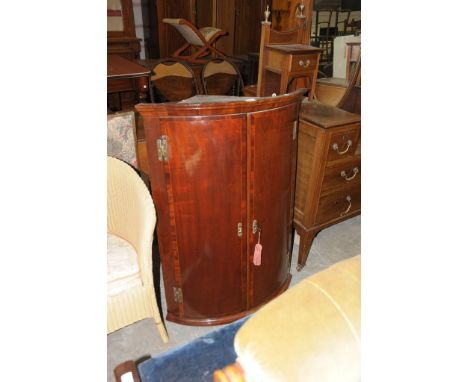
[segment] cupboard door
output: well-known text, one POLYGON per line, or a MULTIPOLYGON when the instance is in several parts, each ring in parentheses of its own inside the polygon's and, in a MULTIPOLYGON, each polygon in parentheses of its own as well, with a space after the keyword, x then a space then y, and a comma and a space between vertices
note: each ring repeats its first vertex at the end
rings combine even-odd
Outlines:
POLYGON ((175 267, 175 278, 182 290, 183 299, 182 308, 179 313, 185 322, 207 318, 214 318, 236 313, 246 308, 246 266, 245 261, 246 243, 245 234, 238 236, 238 226, 240 222, 244 228, 246 223, 246 138, 245 115, 234 116, 198 117, 188 117, 183 121, 174 122, 169 118, 161 120, 161 133, 167 136, 168 150, 168 161, 165 165, 166 186, 169 197, 169 212, 171 228, 171 249, 175 267))
POLYGON ((251 212, 249 219, 250 228, 249 262, 250 274, 253 291, 251 304, 256 305, 263 303, 274 297, 277 292, 289 283, 290 253, 289 245, 292 226, 292 215, 291 200, 292 196, 291 181, 293 174, 295 152, 293 135, 296 105, 292 105, 278 110, 274 113, 254 113, 251 117, 250 140, 251 156, 250 160, 251 166, 250 178, 252 182, 250 198, 251 212), (254 248, 259 239, 262 246, 261 265, 253 265, 253 259, 254 248), (253 220, 256 220, 261 231, 253 235, 252 228, 253 220))

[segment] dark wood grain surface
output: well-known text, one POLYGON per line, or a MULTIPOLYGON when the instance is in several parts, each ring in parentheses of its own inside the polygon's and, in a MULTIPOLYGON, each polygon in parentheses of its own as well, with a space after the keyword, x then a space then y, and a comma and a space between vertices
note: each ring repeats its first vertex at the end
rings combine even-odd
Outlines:
POLYGON ((150 70, 134 61, 124 58, 118 55, 108 55, 107 60, 107 78, 110 79, 127 78, 132 77, 147 76, 150 74, 150 70))
POLYGON ((286 289, 290 281, 290 235, 292 224, 292 178, 295 166, 295 144, 294 125, 298 118, 299 106, 304 90, 282 96, 250 100, 235 98, 233 102, 142 104, 135 106, 143 119, 148 152, 149 172, 158 219, 157 230, 168 311, 167 320, 190 325, 210 325, 226 323, 248 314, 286 289), (261 266, 253 265, 253 251, 259 235, 251 230, 254 219, 258 221, 261 231, 260 241, 263 246, 261 266), (166 135, 168 143, 168 157, 166 162, 158 159, 156 141, 166 135), (174 301, 174 288, 181 288, 183 301, 174 301), (238 235, 238 223, 242 224, 242 236, 238 235))

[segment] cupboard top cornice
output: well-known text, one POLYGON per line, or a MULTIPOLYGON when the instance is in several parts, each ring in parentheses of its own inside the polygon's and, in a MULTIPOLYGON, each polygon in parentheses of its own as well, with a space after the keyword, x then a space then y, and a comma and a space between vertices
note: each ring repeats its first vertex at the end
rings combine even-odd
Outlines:
POLYGON ((306 121, 323 128, 331 128, 354 123, 358 123, 362 120, 360 115, 351 113, 341 109, 313 100, 314 101, 304 101, 301 106, 300 115, 300 120, 306 121))
POLYGON ((284 106, 290 104, 292 99, 296 98, 299 95, 304 95, 307 89, 300 89, 284 95, 273 97, 246 97, 245 100, 239 101, 237 97, 231 102, 194 103, 180 102, 173 102, 157 104, 139 104, 135 107, 139 113, 143 115, 154 116, 156 115, 161 117, 168 116, 191 116, 218 115, 225 115, 239 113, 245 113, 256 112, 284 106))

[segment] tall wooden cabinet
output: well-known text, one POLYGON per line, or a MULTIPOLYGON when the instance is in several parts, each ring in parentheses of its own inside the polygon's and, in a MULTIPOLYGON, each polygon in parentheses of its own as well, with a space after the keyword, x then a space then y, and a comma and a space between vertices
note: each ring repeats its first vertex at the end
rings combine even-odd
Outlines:
POLYGON ((204 103, 203 98, 195 97, 186 103, 140 104, 135 107, 143 119, 147 145, 152 193, 157 212, 157 231, 167 304, 167 320, 189 325, 215 325, 233 321, 256 309, 286 289, 290 283, 291 241, 296 151, 297 121, 302 91, 287 95, 247 101, 243 99, 231 102, 204 103), (253 265, 254 249, 259 240, 262 246, 261 265, 253 265))
POLYGON ((141 51, 140 39, 136 37, 132 0, 107 0, 107 54, 113 54, 120 55, 129 59, 135 59, 140 57, 140 49, 141 51))

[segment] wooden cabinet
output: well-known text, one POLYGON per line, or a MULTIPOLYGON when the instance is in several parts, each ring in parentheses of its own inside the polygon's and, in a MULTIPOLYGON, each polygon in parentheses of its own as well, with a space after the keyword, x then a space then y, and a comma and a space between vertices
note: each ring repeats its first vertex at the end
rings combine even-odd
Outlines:
POLYGON ((299 128, 297 172, 294 215, 294 225, 300 237, 300 242, 298 262, 298 270, 302 269, 306 262, 314 237, 321 229, 344 220, 360 213, 360 116, 316 101, 302 103, 299 128))
POLYGON ((168 311, 167 320, 190 325, 215 325, 233 321, 256 309, 286 289, 289 284, 292 241, 293 184, 295 175, 296 131, 298 114, 302 92, 296 92, 288 95, 247 101, 240 99, 230 102, 205 103, 206 98, 198 96, 181 103, 140 104, 135 107, 143 119, 148 152, 149 174, 157 215, 157 232, 168 311), (260 265, 253 265, 254 247, 259 242, 263 246, 260 265))
POLYGON ((136 36, 132 0, 107 0, 107 53, 109 54, 120 55, 129 59, 136 59, 140 57, 140 52, 141 48, 140 41, 136 36))

